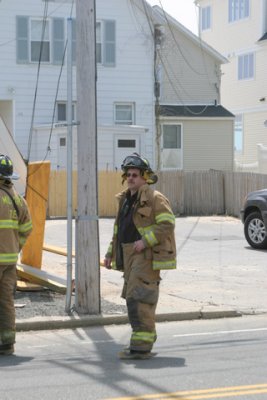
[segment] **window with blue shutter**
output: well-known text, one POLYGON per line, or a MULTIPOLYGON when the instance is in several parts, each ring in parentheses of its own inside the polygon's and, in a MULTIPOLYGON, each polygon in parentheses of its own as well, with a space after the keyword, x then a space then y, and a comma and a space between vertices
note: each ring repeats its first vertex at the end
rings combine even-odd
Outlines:
POLYGON ((106 66, 115 66, 115 21, 104 21, 104 33, 103 54, 103 65, 106 66))
POLYGON ((53 18, 52 23, 52 35, 53 45, 52 50, 53 48, 53 54, 52 61, 54 64, 58 64, 61 65, 63 60, 65 44, 65 39, 64 24, 65 22, 63 18, 53 18))
POLYGON ((28 63, 29 61, 29 49, 28 45, 29 39, 29 18, 25 16, 17 16, 16 21, 16 29, 17 51, 17 62, 20 63, 28 63))

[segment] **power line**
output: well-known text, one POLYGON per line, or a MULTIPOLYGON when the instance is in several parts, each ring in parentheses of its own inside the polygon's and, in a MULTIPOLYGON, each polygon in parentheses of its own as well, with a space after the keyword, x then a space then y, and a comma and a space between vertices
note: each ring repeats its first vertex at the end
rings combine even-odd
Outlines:
MULTIPOLYGON (((67 3, 70 1, 68 0, 62 0, 61 4, 48 14, 47 17, 48 19, 51 16, 59 9, 67 3)), ((7 45, 16 41, 18 39, 15 37, 13 38, 1 43, 0 41, 0 47, 7 45)), ((72 9, 73 7, 73 0, 72 2, 72 9)), ((71 13, 72 15, 72 11, 71 9, 71 13)), ((46 1, 48 0, 44 0, 46 1)))
POLYGON ((182 49, 173 32, 173 30, 170 23, 162 4, 161 0, 159 0, 160 5, 163 12, 164 16, 165 19, 172 37, 179 51, 187 65, 192 71, 198 75, 202 75, 200 76, 206 75, 206 73, 202 73, 195 69, 187 59, 185 55, 182 50, 182 49))
MULTIPOLYGON (((182 99, 177 91, 176 87, 176 83, 173 82, 170 76, 169 71, 170 67, 168 68, 166 67, 166 63, 164 62, 162 54, 158 51, 157 53, 161 61, 164 71, 169 82, 177 97, 180 101, 187 111, 193 115, 200 115, 206 110, 207 106, 207 105, 203 106, 203 110, 197 113, 190 109, 190 107, 184 103, 183 99, 182 99)), ((149 16, 148 7, 150 8, 147 3, 143 0, 142 0, 143 8, 143 10, 134 3, 141 11, 144 11, 151 33, 152 37, 154 37, 154 24, 152 18, 149 16)), ((164 10, 165 19, 168 24, 170 30, 174 37, 175 41, 176 42, 177 42, 169 23, 167 16, 164 10)), ((182 90, 186 93, 187 92, 177 77, 176 82, 181 86, 182 90)), ((184 57, 184 61, 187 62, 187 61, 184 57)), ((208 75, 205 74, 207 77, 208 79, 208 75)), ((197 72, 195 71, 193 70, 193 72, 197 72)), ((131 1, 134 2, 133 0, 131 1)))
POLYGON ((40 48, 38 64, 37 73, 37 74, 34 97, 32 114, 30 128, 28 143, 27 161, 29 161, 30 157, 31 148, 33 131, 33 127, 35 112, 37 97, 38 88, 40 72, 41 62, 43 50, 44 38, 46 27, 47 22, 48 6, 48 0, 45 0, 44 10, 43 17, 42 30, 40 48))
MULTIPOLYGON (((33 171, 31 175, 35 173, 41 166, 47 158, 49 153, 51 150, 50 146, 53 130, 55 118, 56 110, 57 100, 61 78, 63 70, 66 53, 67 45, 67 39, 66 41, 62 58, 59 75, 57 82, 56 92, 54 102, 53 113, 51 123, 50 131, 48 140, 47 149, 46 153, 39 167, 39 168, 34 171, 33 171)), ((76 0, 72 0, 72 2, 70 14, 70 18, 72 17, 73 11, 74 1, 76 0)))

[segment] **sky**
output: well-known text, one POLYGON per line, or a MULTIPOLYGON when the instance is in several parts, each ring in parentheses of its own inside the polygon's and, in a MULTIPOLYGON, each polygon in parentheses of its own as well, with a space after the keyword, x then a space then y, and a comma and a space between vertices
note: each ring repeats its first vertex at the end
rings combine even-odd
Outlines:
POLYGON ((193 32, 193 33, 198 34, 197 8, 194 3, 194 0, 147 0, 148 4, 162 6, 164 10, 185 26, 187 28, 193 32))

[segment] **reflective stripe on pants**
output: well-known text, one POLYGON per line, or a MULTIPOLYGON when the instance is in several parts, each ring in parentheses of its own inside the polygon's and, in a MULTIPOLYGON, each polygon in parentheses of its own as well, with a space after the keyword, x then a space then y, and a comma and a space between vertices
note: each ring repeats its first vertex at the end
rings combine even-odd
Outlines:
POLYGON ((154 271, 152 268, 152 260, 145 258, 145 252, 138 253, 134 251, 133 244, 123 244, 124 276, 124 285, 122 293, 122 297, 126 299, 129 320, 132 328, 132 332, 130 344, 130 350, 149 351, 151 350, 156 339, 155 314, 159 293, 160 271, 154 271))

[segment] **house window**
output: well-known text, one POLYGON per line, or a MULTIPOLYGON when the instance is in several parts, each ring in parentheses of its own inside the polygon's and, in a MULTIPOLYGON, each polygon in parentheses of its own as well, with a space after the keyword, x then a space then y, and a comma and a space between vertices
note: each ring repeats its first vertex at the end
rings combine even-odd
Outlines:
POLYGON ((60 137, 59 139, 59 143, 60 147, 65 147, 66 145, 66 138, 64 137, 60 137))
MULTIPOLYGON (((65 102, 58 102, 57 105, 57 118, 56 116, 57 122, 66 122, 67 120, 67 103, 65 102)), ((72 121, 75 121, 76 117, 76 105, 74 102, 72 105, 72 121)))
POLYGON ((181 125, 162 125, 162 140, 163 144, 162 155, 162 169, 182 169, 182 129, 181 125))
POLYGON ((206 6, 208 7, 201 8, 201 30, 207 30, 211 28, 211 8, 210 6, 206 6))
POLYGON ((102 21, 96 23, 96 59, 97 63, 106 66, 115 66, 115 21, 102 21))
POLYGON ((136 140, 132 139, 134 140, 129 139, 127 140, 122 139, 118 139, 118 148, 134 148, 135 150, 136 146, 136 140))
MULTIPOLYGON (((16 21, 17 61, 19 63, 39 62, 39 61, 56 64, 61 64, 63 60, 65 45, 65 20, 62 18, 51 18, 44 23, 42 19, 32 18, 25 16, 17 16, 16 21), (41 51, 41 57, 39 56, 41 51)), ((74 40, 75 42, 75 35, 74 40)))
POLYGON ((249 0, 229 0, 229 22, 232 22, 247 18, 249 17, 249 7, 250 5, 249 0))
POLYGON ((134 110, 135 108, 133 103, 117 103, 116 105, 115 103, 114 118, 114 123, 118 125, 132 125, 135 123, 134 118, 134 110))
POLYGON ((40 58, 41 62, 50 62, 50 22, 41 20, 31 20, 30 23, 30 62, 38 62, 40 58))
POLYGON ((243 149, 243 116, 241 115, 236 115, 234 123, 234 151, 237 153, 242 153, 243 149))
POLYGON ((254 77, 254 53, 247 53, 249 54, 245 54, 238 57, 238 80, 242 80, 255 78, 254 77))

